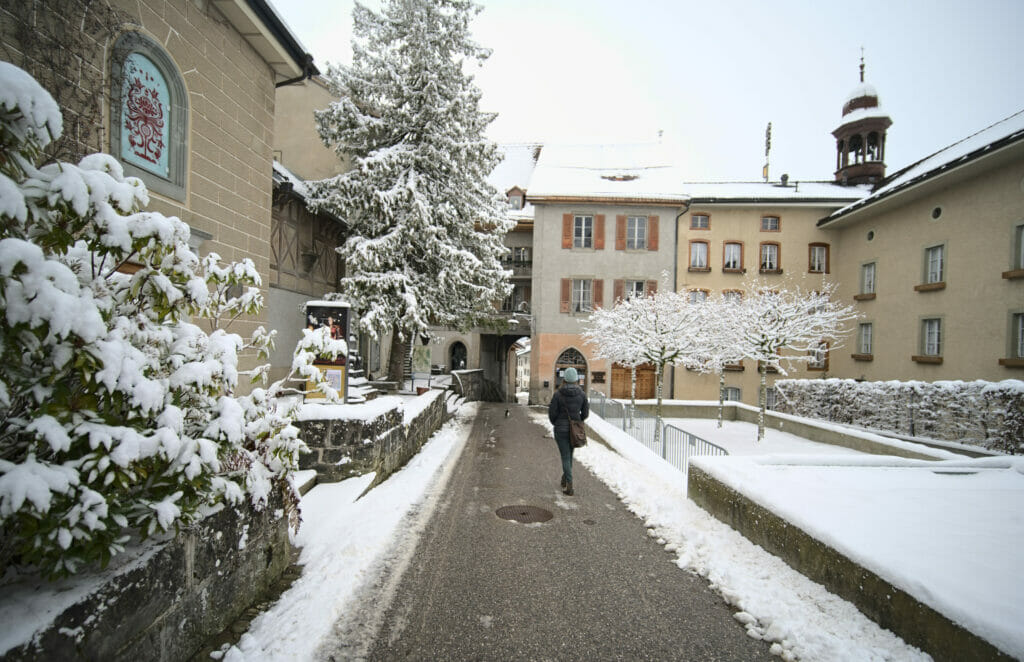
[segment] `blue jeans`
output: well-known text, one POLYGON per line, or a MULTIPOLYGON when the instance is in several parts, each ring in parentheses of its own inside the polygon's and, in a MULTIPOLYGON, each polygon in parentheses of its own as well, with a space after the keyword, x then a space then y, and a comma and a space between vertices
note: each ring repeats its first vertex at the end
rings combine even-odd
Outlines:
POLYGON ((571 483, 573 479, 572 476, 573 448, 569 442, 568 433, 567 431, 564 436, 556 432, 554 436, 560 453, 563 473, 563 477, 567 482, 571 483))

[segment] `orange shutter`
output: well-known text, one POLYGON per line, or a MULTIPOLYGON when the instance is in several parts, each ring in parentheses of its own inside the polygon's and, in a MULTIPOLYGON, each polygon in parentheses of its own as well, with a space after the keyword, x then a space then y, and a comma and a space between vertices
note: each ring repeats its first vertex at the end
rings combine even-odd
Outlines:
POLYGON ((648 249, 652 251, 658 250, 658 238, 659 234, 658 230, 659 226, 659 217, 656 215, 651 215, 648 220, 648 249))
POLYGON ((571 279, 561 279, 560 308, 560 312, 565 313, 570 312, 571 283, 571 279))
POLYGON ((624 280, 620 279, 614 279, 613 282, 613 305, 617 303, 624 298, 624 280))
POLYGON ((627 219, 625 215, 617 215, 616 218, 615 241, 615 250, 625 250, 626 244, 626 235, 627 219))
POLYGON ((649 296, 654 295, 657 291, 657 280, 648 280, 646 283, 646 294, 649 296))
POLYGON ((603 279, 594 279, 592 287, 593 301, 593 309, 603 308, 603 279))
POLYGON ((567 249, 572 248, 573 238, 573 214, 569 213, 564 213, 562 221, 562 248, 567 249))
POLYGON ((605 216, 600 214, 595 216, 594 243, 594 248, 597 250, 604 250, 605 228, 605 216))

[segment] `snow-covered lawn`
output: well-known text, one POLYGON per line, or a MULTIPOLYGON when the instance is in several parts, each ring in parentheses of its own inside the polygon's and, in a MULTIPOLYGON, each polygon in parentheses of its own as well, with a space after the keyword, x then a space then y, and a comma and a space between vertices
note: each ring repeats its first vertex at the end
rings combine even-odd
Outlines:
MULTIPOLYGON (((1024 528, 1024 459, 994 458, 932 462, 867 455, 814 443, 771 429, 759 446, 753 424, 726 421, 721 431, 714 420, 682 419, 673 423, 728 449, 732 456, 690 460, 755 501, 766 506, 934 608, 1017 657, 1024 657, 1024 578, 1019 571, 1024 528)), ((860 613, 840 618, 825 605, 835 600, 853 608, 749 542, 686 500, 683 475, 616 427, 598 419, 588 421, 623 457, 619 458, 593 443, 578 458, 616 490, 625 502, 679 552, 678 565, 707 576, 726 599, 753 618, 747 629, 780 645, 802 659, 886 659, 870 638, 855 645, 853 639, 864 636, 860 613), (638 482, 646 472, 649 484, 638 482)), ((906 660, 906 651, 893 657, 906 660)))

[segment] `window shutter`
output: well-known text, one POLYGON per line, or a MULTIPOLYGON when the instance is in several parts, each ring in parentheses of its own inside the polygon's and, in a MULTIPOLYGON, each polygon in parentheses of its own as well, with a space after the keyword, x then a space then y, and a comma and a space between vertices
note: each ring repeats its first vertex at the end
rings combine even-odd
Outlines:
POLYGON ((594 279, 592 282, 592 291, 593 301, 592 306, 595 310, 603 307, 603 279, 594 279))
POLYGON ((625 250, 626 244, 626 236, 627 220, 625 215, 617 215, 616 218, 615 241, 615 250, 625 250))
POLYGON ((570 307, 571 287, 572 283, 571 279, 563 279, 561 281, 560 306, 560 312, 565 313, 570 312, 570 307))
POLYGON ((657 291, 657 280, 648 280, 646 283, 646 295, 650 296, 654 295, 657 291))
POLYGON ((603 250, 605 241, 605 217, 602 213, 594 216, 594 222, 595 226, 594 231, 594 248, 597 250, 603 250))
POLYGON ((648 217, 648 250, 654 251, 658 250, 658 238, 659 218, 656 214, 648 217))
POLYGON ((562 219, 562 248, 567 249, 572 248, 573 240, 573 214, 569 213, 564 213, 562 219))
POLYGON ((624 280, 620 279, 614 279, 613 282, 613 304, 617 303, 624 298, 624 280))

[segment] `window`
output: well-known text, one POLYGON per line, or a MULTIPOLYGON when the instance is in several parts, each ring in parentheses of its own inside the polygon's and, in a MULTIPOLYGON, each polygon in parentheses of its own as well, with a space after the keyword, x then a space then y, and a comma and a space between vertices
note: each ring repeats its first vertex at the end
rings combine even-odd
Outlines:
POLYGON ((927 248, 925 252, 925 284, 944 282, 944 244, 927 248))
POLYGON ((626 249, 647 249, 647 216, 629 216, 627 219, 627 226, 626 249))
POLYGON ((828 344, 824 342, 820 342, 817 347, 810 352, 810 358, 808 362, 808 369, 811 370, 823 371, 828 369, 828 344))
POLYGON ((868 322, 858 324, 858 337, 857 342, 858 354, 867 356, 873 354, 873 323, 868 322))
POLYGON ((942 353, 942 336, 941 319, 935 318, 922 320, 922 352, 924 356, 931 357, 939 357, 942 353))
POLYGON ((531 247, 515 247, 513 250, 513 262, 518 265, 529 265, 531 262, 531 247))
POLYGON ((1019 225, 1015 228, 1014 247, 1014 260, 1013 269, 1018 270, 1024 269, 1024 225, 1019 225))
POLYGON ((643 280, 626 280, 624 286, 624 299, 637 298, 641 298, 645 296, 645 290, 646 282, 643 280))
POLYGON ((725 387, 723 397, 724 401, 741 401, 741 389, 737 387, 725 387))
POLYGON ((761 231, 768 231, 775 232, 780 230, 780 219, 776 216, 765 216, 761 218, 761 231))
POLYGON ((111 52, 111 112, 110 152, 121 161, 126 175, 140 177, 151 191, 180 200, 185 199, 188 122, 188 101, 183 81, 173 61, 157 43, 137 32, 126 32, 117 39, 111 52))
POLYGON ((723 299, 729 302, 734 303, 738 303, 742 301, 742 292, 738 290, 725 290, 722 294, 723 299))
POLYGON ((760 247, 760 271, 763 273, 776 273, 781 272, 779 258, 779 245, 772 243, 763 243, 760 247))
POLYGON ((575 215, 573 226, 573 248, 593 248, 593 235, 594 223, 593 216, 587 215, 575 215))
POLYGON ((708 292, 705 290, 689 290, 688 295, 688 299, 689 303, 703 303, 707 300, 708 292))
POLYGON ((874 294, 876 285, 876 263, 873 262, 862 265, 861 272, 861 294, 874 294))
POLYGON ((572 291, 571 308, 572 312, 590 312, 593 308, 592 285, 592 281, 583 279, 573 279, 572 284, 572 291))
POLYGON ((704 241, 690 241, 690 258, 689 269, 692 270, 704 271, 708 270, 708 242, 704 241))
POLYGON ((710 228, 710 217, 706 214, 693 214, 691 217, 691 223, 690 230, 706 230, 710 228))
POLYGON ((777 404, 778 400, 778 392, 776 387, 768 387, 766 390, 766 409, 772 410, 776 409, 777 404))
POLYGON ((1013 315, 1013 329, 1015 349, 1014 358, 1020 359, 1024 359, 1024 313, 1017 313, 1013 315))
POLYGON ((726 242, 724 245, 723 270, 728 271, 742 271, 743 265, 743 244, 736 242, 726 242))
POLYGON ((523 200, 521 195, 511 195, 509 198, 509 204, 512 210, 519 210, 522 208, 522 204, 523 200))
POLYGON ((809 259, 808 272, 825 274, 829 273, 829 245, 814 243, 809 245, 809 259))

